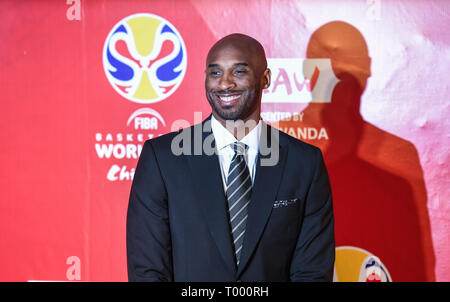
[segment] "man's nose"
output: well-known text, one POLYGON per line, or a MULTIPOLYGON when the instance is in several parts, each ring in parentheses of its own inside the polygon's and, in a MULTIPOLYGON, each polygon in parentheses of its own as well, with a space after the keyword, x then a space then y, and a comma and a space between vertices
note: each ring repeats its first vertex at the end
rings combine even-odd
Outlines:
POLYGON ((232 76, 230 75, 226 75, 226 74, 222 76, 219 82, 219 86, 220 90, 227 90, 232 89, 236 87, 236 85, 232 76))

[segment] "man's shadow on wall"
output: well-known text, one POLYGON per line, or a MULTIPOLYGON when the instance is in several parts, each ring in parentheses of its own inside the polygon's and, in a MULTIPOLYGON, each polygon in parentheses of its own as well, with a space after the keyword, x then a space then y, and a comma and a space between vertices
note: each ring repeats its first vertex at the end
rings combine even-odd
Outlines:
POLYGON ((339 80, 333 92, 331 103, 310 103, 303 113, 302 120, 296 121, 281 121, 275 126, 281 129, 288 127, 305 127, 326 128, 329 140, 304 140, 322 149, 329 173, 333 192, 335 220, 336 246, 355 246, 369 251, 379 258, 387 268, 394 281, 435 281, 434 270, 435 262, 427 206, 427 197, 423 174, 416 148, 408 141, 382 130, 363 120, 360 111, 361 97, 371 74, 368 50, 364 37, 356 28, 345 22, 335 21, 323 25, 313 33, 308 44, 307 58, 330 58, 334 73, 339 80))

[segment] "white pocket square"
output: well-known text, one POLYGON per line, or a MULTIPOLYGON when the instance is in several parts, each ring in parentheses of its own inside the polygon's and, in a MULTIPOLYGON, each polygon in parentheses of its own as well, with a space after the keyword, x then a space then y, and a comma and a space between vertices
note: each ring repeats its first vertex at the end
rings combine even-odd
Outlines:
POLYGON ((274 202, 273 207, 274 208, 276 208, 288 206, 296 203, 299 199, 298 198, 294 198, 292 199, 278 200, 274 202))

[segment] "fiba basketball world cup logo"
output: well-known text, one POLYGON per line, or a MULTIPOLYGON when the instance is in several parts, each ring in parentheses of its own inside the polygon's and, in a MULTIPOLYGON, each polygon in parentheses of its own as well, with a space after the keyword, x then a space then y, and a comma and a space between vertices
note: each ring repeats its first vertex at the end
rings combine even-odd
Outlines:
POLYGON ((335 282, 392 282, 392 279, 388 271, 387 267, 383 264, 379 258, 368 251, 354 246, 341 246, 336 248, 336 257, 333 278, 335 282))
POLYGON ((111 85, 120 95, 133 102, 145 104, 153 103, 163 100, 172 94, 182 82, 186 70, 187 62, 186 48, 181 36, 173 25, 161 17, 146 12, 129 16, 118 22, 113 28, 106 39, 103 52, 103 64, 106 75, 111 85))

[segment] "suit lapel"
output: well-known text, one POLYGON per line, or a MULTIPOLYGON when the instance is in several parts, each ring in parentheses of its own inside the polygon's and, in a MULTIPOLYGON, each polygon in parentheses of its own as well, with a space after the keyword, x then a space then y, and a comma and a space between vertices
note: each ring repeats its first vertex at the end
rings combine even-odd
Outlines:
MULTIPOLYGON (((211 155, 205 155, 202 147, 202 155, 193 155, 187 156, 191 171, 198 194, 196 201, 203 212, 206 223, 207 222, 211 235, 215 242, 226 264, 234 276, 236 269, 232 246, 232 242, 226 207, 227 203, 223 189, 223 184, 218 157, 216 153, 211 155)), ((211 136, 213 135, 208 126, 203 128, 204 124, 210 122, 210 118, 202 123, 191 128, 194 132, 191 137, 191 142, 195 142, 194 134, 199 135, 201 130, 202 136, 202 143, 210 144, 215 150, 215 142, 211 136), (204 133, 202 129, 207 129, 204 133), (199 129, 195 127, 203 127, 199 129)))
POLYGON ((237 276, 239 276, 247 264, 259 241, 272 210, 274 201, 279 187, 286 158, 287 146, 281 147, 278 138, 277 131, 263 122, 263 127, 261 132, 260 149, 257 162, 255 179, 252 191, 251 199, 248 210, 248 217, 246 230, 237 276), (275 165, 268 165, 269 162, 276 157, 276 154, 279 154, 278 160, 275 165))

